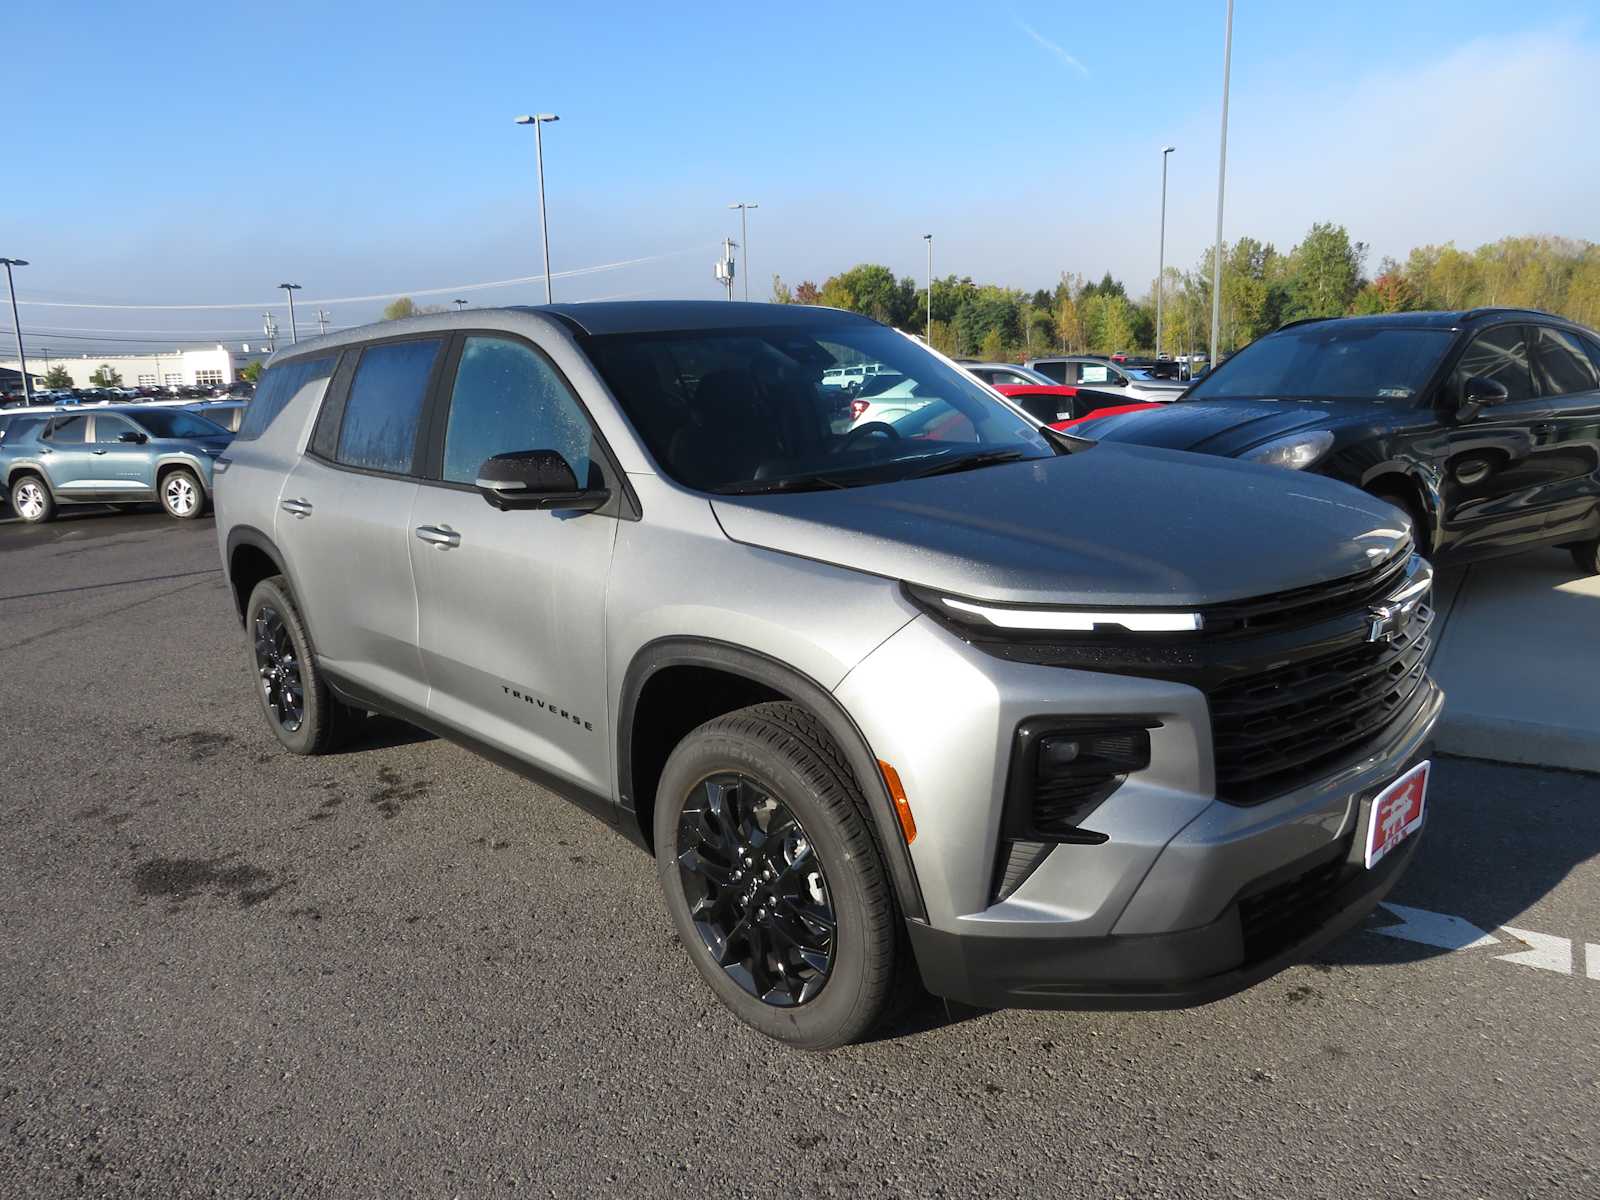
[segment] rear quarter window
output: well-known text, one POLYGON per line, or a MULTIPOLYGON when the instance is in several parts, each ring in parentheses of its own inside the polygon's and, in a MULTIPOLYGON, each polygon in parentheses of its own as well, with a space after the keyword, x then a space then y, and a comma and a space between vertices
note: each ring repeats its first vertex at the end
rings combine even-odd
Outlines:
POLYGON ((320 358, 295 360, 270 367, 262 374, 254 397, 247 408, 234 440, 247 441, 258 438, 297 395, 308 386, 323 387, 335 368, 336 355, 320 358))

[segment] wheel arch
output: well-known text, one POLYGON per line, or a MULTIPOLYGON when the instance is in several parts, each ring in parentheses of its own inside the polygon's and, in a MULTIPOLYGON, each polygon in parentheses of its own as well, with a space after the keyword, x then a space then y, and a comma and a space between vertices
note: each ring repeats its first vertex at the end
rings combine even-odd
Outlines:
POLYGON ((311 616, 305 609, 302 593, 283 555, 267 533, 252 526, 240 525, 230 530, 227 536, 224 563, 225 576, 233 599, 236 617, 243 625, 249 595, 259 581, 276 574, 286 578, 301 621, 315 646, 316 638, 311 616))
POLYGON ((769 700, 786 700, 800 705, 817 717, 844 753, 871 812, 874 836, 888 868, 904 916, 924 920, 926 913, 914 868, 880 770, 863 734, 837 699, 817 682, 791 666, 757 651, 708 638, 670 637, 648 643, 636 653, 625 674, 619 700, 616 739, 618 798, 626 819, 631 819, 649 846, 652 837, 656 782, 671 750, 693 728, 728 711, 769 700), (684 704, 682 699, 712 681, 718 689, 706 702, 684 704))
POLYGON ((5 486, 8 493, 21 477, 30 475, 39 479, 54 500, 56 494, 52 484, 42 464, 34 460, 23 460, 9 465, 5 479, 5 486))
POLYGON ((1362 490, 1373 496, 1391 501, 1398 500, 1414 505, 1414 512, 1423 518, 1425 525, 1418 533, 1418 550, 1426 556, 1437 546, 1440 527, 1440 501, 1437 487, 1418 473, 1396 464, 1368 475, 1362 482, 1362 490))
POLYGON ((209 498, 210 490, 205 479, 206 473, 199 461, 189 455, 179 454, 161 457, 156 460, 154 466, 154 476, 158 494, 162 482, 167 474, 180 467, 189 470, 195 479, 203 497, 209 498))

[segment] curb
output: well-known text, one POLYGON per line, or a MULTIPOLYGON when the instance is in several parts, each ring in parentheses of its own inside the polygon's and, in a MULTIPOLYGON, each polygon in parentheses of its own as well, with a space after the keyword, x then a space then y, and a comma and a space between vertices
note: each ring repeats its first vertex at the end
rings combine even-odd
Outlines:
POLYGON ((1435 736, 1437 751, 1460 757, 1561 769, 1600 774, 1600 734, 1595 731, 1465 713, 1452 712, 1448 700, 1435 736))

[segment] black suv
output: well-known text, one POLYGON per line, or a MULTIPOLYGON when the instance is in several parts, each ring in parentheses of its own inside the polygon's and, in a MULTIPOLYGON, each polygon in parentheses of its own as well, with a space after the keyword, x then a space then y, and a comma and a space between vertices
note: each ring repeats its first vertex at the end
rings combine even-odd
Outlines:
POLYGON ((1184 395, 1183 402, 1105 418, 1074 428, 1083 436, 1222 455, 1319 473, 1348 482, 1405 510, 1416 525, 1418 545, 1437 562, 1461 562, 1546 545, 1566 546, 1587 572, 1600 573, 1600 334, 1555 316, 1532 310, 1482 308, 1461 312, 1420 312, 1306 321, 1290 324, 1243 349, 1184 395))

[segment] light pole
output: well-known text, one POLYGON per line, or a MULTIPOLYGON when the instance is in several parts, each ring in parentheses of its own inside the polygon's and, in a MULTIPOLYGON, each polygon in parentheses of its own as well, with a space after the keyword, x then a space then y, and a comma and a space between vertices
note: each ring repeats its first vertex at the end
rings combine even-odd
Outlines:
POLYGON ((1229 83, 1231 68, 1231 46, 1234 5, 1233 0, 1228 0, 1225 39, 1224 68, 1221 113, 1221 131, 1219 155, 1217 219, 1213 258, 1213 291, 1209 371, 1216 368, 1218 360, 1218 345, 1220 333, 1220 290, 1222 274, 1221 247, 1222 243, 1228 115, 1229 83))
POLYGON ((516 117, 515 123, 521 125, 531 125, 535 128, 536 142, 536 157, 538 180, 541 226, 546 284, 546 303, 552 303, 551 275, 545 198, 544 175, 542 163, 542 123, 559 121, 556 114, 540 113, 516 117))
POLYGON ((469 305, 467 300, 457 298, 453 302, 457 307, 459 312, 460 311, 469 305))
POLYGON ((1156 285, 1156 340, 1155 353, 1158 361, 1161 353, 1164 282, 1164 244, 1167 184, 1167 156, 1176 149, 1172 146, 1167 146, 1162 149, 1162 171, 1161 212, 1158 257, 1158 275, 1156 285))
POLYGON ((932 348, 932 320, 933 242, 933 235, 929 233, 922 236, 927 246, 927 295, 925 341, 928 346, 932 348))
POLYGON ((750 271, 747 228, 747 210, 758 208, 760 204, 752 202, 739 202, 728 205, 729 209, 738 209, 741 213, 741 242, 745 252, 744 283, 744 301, 749 302, 749 291, 750 271))
POLYGON ((293 291, 301 289, 301 285, 294 283, 281 283, 277 286, 286 292, 288 299, 289 314, 291 323, 291 343, 296 345, 298 340, 293 297, 293 291))
POLYGON ((14 267, 23 267, 29 265, 26 259, 0 258, 0 264, 4 265, 6 272, 19 358, 19 366, 22 379, 25 403, 32 404, 31 386, 29 380, 16 299, 12 272, 14 267))

